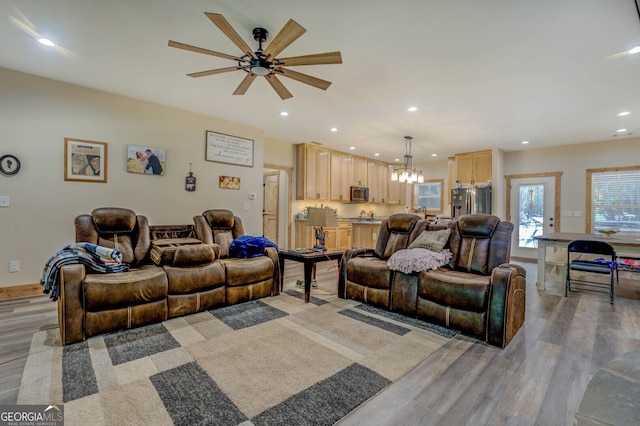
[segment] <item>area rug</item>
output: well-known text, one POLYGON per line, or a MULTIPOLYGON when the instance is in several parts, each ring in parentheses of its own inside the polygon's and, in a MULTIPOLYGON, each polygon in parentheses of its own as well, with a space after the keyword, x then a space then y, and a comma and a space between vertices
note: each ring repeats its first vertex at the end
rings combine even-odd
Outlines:
POLYGON ((173 319, 161 323, 91 338, 85 342, 61 347, 58 330, 44 330, 34 335, 19 391, 18 404, 64 404, 65 425, 172 425, 328 425, 333 424, 396 380, 446 343, 451 337, 446 329, 431 328, 424 322, 411 320, 332 296, 314 297, 305 305, 300 292, 289 290, 281 295, 173 319))

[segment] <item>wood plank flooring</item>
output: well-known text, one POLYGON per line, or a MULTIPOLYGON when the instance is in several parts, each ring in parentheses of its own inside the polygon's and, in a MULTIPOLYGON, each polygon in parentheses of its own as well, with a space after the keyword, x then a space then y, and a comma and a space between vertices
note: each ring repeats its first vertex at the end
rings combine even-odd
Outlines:
MULTIPOLYGON (((614 306, 609 304, 608 295, 589 292, 574 292, 565 299, 563 284, 547 279, 547 291, 536 290, 536 264, 520 263, 527 271, 527 308, 525 325, 506 349, 498 349, 462 336, 456 337, 410 372, 341 421, 342 425, 571 425, 587 384, 596 371, 610 361, 626 352, 640 347, 640 274, 621 273, 614 306)), ((20 380, 33 332, 57 326, 56 306, 46 295, 0 300, 0 404, 11 404, 16 402, 20 380)), ((335 261, 318 263, 317 272, 318 289, 313 289, 312 294, 325 294, 337 291, 337 266, 335 261)), ((292 287, 303 275, 301 263, 286 261, 285 288, 292 287)))

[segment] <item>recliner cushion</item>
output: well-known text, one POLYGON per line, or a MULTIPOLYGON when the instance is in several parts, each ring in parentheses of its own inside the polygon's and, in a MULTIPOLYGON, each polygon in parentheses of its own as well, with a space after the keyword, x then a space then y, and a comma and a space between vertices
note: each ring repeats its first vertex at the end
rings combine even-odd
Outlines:
POLYGON ((134 228, 136 224, 136 216, 135 212, 129 209, 121 208, 111 208, 98 208, 93 210, 91 214, 92 217, 97 230, 102 233, 122 233, 131 232, 134 228))
POLYGON ((457 271, 452 271, 445 268, 421 272, 419 275, 418 288, 418 297, 421 299, 429 300, 443 306, 447 306, 467 311, 484 312, 487 306, 491 281, 491 277, 487 276, 457 271))
POLYGON ((202 214, 205 218, 212 229, 216 229, 225 228, 229 229, 233 228, 234 224, 234 214, 230 210, 220 209, 211 209, 206 211, 202 214))
POLYGON ((357 257, 351 259, 347 264, 347 275, 349 281, 368 287, 380 289, 389 289, 390 285, 390 276, 391 272, 386 260, 381 260, 374 257, 357 257))

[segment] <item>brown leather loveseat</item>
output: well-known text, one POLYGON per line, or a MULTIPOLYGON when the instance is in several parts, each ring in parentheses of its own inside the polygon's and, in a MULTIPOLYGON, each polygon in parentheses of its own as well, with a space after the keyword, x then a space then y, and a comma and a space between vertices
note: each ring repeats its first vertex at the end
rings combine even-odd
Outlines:
POLYGON ((356 300, 454 329, 498 347, 505 347, 510 341, 524 322, 526 287, 525 271, 520 265, 509 264, 512 224, 491 215, 474 214, 463 216, 448 223, 450 234, 445 247, 452 252, 451 263, 437 269, 407 274, 389 269, 386 262, 396 250, 407 248, 418 236, 414 233, 420 226, 417 222, 409 227, 407 215, 395 215, 383 222, 375 251, 356 249, 347 250, 341 264, 339 283, 339 296, 356 300))
POLYGON ((279 292, 279 264, 268 257, 257 261, 270 267, 270 279, 266 267, 260 272, 261 290, 246 297, 227 297, 227 285, 236 286, 237 275, 228 274, 228 269, 219 258, 220 248, 214 244, 204 244, 191 238, 176 240, 187 244, 172 244, 168 246, 169 250, 160 250, 151 239, 150 229, 146 216, 137 215, 128 208, 96 208, 92 213, 78 216, 75 220, 76 242, 86 242, 121 251, 124 263, 131 265, 129 271, 106 274, 92 273, 82 263, 65 265, 60 268, 59 283, 58 313, 61 338, 64 345, 85 340, 90 337, 109 332, 137 327, 250 299, 272 295, 279 292), (152 261, 152 253, 156 255, 152 261))

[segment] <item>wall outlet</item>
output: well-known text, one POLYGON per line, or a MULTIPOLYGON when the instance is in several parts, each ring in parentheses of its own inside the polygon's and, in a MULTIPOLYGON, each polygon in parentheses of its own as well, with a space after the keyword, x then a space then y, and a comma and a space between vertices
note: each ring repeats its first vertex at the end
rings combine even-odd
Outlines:
POLYGON ((372 240, 375 241, 377 240, 377 233, 373 232, 372 235, 372 240))
POLYGON ((20 262, 16 260, 12 261, 9 261, 9 271, 10 273, 19 272, 20 268, 20 262))
POLYGON ((9 207, 10 203, 10 197, 8 196, 0 196, 0 207, 9 207))

